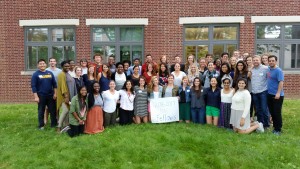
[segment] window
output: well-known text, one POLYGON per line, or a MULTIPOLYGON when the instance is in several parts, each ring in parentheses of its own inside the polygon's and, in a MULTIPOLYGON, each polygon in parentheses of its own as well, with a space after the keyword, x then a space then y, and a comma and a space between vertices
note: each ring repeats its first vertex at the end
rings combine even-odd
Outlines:
POLYGON ((99 52, 103 54, 103 58, 106 63, 107 57, 111 55, 115 55, 116 61, 120 61, 129 60, 132 62, 135 58, 143 59, 144 51, 144 30, 142 26, 96 26, 91 28, 92 53, 92 54, 99 53, 99 52))
POLYGON ((231 56, 234 50, 238 49, 239 35, 239 24, 214 24, 210 25, 184 25, 184 42, 183 40, 184 47, 184 52, 185 58, 190 54, 194 54, 197 58, 204 57, 208 53, 212 53, 215 57, 219 57, 224 52, 228 52, 231 56))
POLYGON ((56 58, 57 62, 57 66, 60 66, 61 61, 70 59, 74 60, 76 59, 75 52, 75 31, 74 27, 57 27, 55 26, 51 27, 25 27, 25 46, 26 70, 36 70, 37 61, 40 59, 45 59, 47 62, 50 57, 56 58))
POLYGON ((279 66, 285 69, 300 69, 300 24, 291 24, 287 23, 283 24, 271 24, 256 24, 256 53, 259 54, 269 53, 277 56, 279 60, 279 66))

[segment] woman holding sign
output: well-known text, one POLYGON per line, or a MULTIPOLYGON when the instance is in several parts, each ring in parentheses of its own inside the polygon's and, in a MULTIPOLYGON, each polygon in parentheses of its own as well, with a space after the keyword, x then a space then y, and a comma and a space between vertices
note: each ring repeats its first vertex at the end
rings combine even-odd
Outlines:
POLYGON ((162 97, 174 97, 179 96, 178 93, 179 88, 178 87, 177 85, 174 85, 174 75, 172 74, 170 74, 168 78, 168 85, 164 86, 162 92, 162 97))
MULTIPOLYGON (((153 99, 161 98, 162 97, 163 87, 159 85, 159 81, 157 76, 153 76, 151 79, 151 81, 149 85, 148 86, 147 93, 148 91, 148 100, 153 99)), ((150 102, 148 105, 149 119, 149 121, 151 121, 151 117, 150 102)))

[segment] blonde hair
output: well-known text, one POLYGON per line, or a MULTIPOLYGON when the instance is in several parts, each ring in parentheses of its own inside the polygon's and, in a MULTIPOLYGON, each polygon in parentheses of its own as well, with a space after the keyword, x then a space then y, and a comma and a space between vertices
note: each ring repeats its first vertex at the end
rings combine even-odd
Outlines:
POLYGON ((187 79, 187 85, 189 85, 189 80, 187 76, 184 76, 181 81, 181 85, 183 85, 183 80, 186 79, 187 79))

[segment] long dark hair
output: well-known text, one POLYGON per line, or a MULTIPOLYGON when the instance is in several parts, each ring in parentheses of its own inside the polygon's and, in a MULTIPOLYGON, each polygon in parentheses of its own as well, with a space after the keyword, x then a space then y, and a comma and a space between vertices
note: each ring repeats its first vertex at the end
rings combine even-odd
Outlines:
POLYGON ((169 75, 169 73, 168 69, 167 64, 163 63, 161 63, 159 67, 159 77, 168 77, 169 75), (164 72, 162 72, 161 67, 163 65, 164 65, 166 69, 164 72))
POLYGON ((81 90, 81 89, 85 88, 86 90, 88 89, 84 86, 80 86, 78 89, 78 91, 77 98, 78 96, 79 106, 80 110, 82 110, 86 105, 86 101, 85 103, 87 96, 82 96, 80 92, 81 90))
MULTIPOLYGON (((91 86, 92 86, 92 90, 91 91, 88 95, 88 107, 89 109, 94 106, 95 99, 94 96, 95 91, 94 86, 94 84, 97 84, 95 83, 100 84, 96 81, 94 81, 91 86)), ((100 88, 100 85, 99 86, 100 88)))
POLYGON ((201 79, 199 77, 195 77, 193 81, 193 85, 191 89, 192 91, 196 93, 198 99, 199 97, 200 99, 201 93, 201 79), (195 90, 195 80, 198 79, 199 81, 199 90, 195 90))
POLYGON ((243 78, 238 78, 237 83, 236 81, 235 91, 237 91, 239 89, 238 84, 240 81, 244 81, 244 82, 246 85, 244 89, 246 89, 246 91, 248 86, 247 79, 243 78))
POLYGON ((246 77, 247 77, 248 73, 247 69, 247 65, 244 63, 246 62, 244 62, 240 60, 240 61, 237 62, 236 65, 234 76, 234 80, 232 81, 236 82, 237 85, 237 81, 241 73, 240 72, 238 69, 238 65, 241 64, 243 64, 242 75, 246 77))
POLYGON ((127 91, 127 90, 126 86, 129 81, 131 84, 130 92, 133 94, 134 90, 133 84, 131 80, 126 80, 126 81, 123 86, 122 89, 126 91, 127 91))

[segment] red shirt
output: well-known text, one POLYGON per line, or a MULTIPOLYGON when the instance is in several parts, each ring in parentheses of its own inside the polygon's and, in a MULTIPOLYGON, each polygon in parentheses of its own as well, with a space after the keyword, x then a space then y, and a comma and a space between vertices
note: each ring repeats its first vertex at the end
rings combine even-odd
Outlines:
MULTIPOLYGON (((144 63, 142 66, 142 72, 141 72, 143 76, 144 72, 147 72, 147 69, 148 63, 144 63)), ((153 67, 154 72, 158 72, 158 68, 157 63, 153 62, 152 61, 153 67)))
POLYGON ((103 67, 102 63, 101 65, 99 65, 95 63, 89 63, 89 65, 94 66, 94 70, 96 73, 96 77, 98 74, 98 73, 102 72, 103 68, 103 67))

